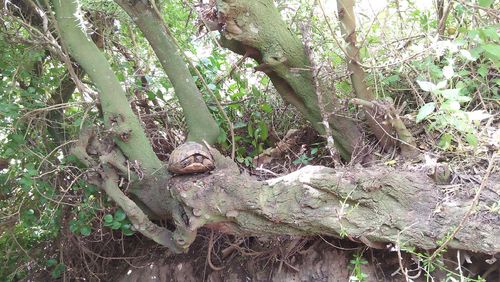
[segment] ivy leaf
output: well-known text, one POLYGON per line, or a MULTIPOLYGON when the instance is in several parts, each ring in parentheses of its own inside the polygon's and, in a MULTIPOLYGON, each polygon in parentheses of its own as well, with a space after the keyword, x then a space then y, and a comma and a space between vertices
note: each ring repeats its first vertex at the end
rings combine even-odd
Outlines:
POLYGON ((80 234, 84 236, 87 236, 91 234, 91 230, 90 226, 86 225, 84 227, 83 225, 80 229, 80 234))
POLYGON ((113 220, 113 216, 110 214, 106 214, 103 218, 104 222, 107 223, 111 223, 113 220))
POLYGON ((126 215, 123 210, 119 209, 115 212, 114 216, 116 221, 123 221, 126 217, 126 215))
POLYGON ((111 229, 116 230, 121 228, 122 224, 122 223, 118 221, 114 221, 111 226, 111 229))
POLYGON ((420 108, 419 112, 416 117, 416 122, 419 123, 432 113, 434 112, 435 108, 435 103, 433 102, 431 102, 426 104, 420 108))

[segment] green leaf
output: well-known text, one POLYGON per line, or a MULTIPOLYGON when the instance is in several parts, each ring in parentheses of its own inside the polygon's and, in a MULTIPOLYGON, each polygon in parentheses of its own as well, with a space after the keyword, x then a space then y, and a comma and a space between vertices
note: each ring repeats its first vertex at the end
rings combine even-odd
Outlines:
POLYGON ((263 122, 260 122, 259 124, 260 134, 260 138, 262 141, 266 141, 268 137, 268 129, 267 125, 263 122))
POLYGON ((434 112, 435 108, 435 103, 431 102, 426 104, 420 108, 419 112, 416 117, 416 122, 419 123, 432 113, 434 112))
POLYGON ((56 279, 61 277, 66 268, 64 264, 58 264, 55 268, 55 269, 51 271, 51 274, 52 278, 56 279))
POLYGON ((272 112, 272 107, 267 103, 265 103, 261 105, 261 109, 265 112, 268 113, 272 112))
POLYGON ((443 110, 450 112, 454 112, 460 110, 460 104, 458 101, 452 100, 448 100, 441 104, 441 105, 440 109, 443 110))
POLYGON ((491 4, 495 1, 493 0, 478 0, 478 2, 479 6, 483 7, 487 7, 486 8, 491 6, 491 4))
POLYGON ((447 90, 442 90, 440 93, 443 97, 444 98, 448 100, 455 101, 462 103, 467 102, 471 100, 471 98, 467 96, 460 95, 460 92, 463 90, 461 89, 445 89, 447 90))
POLYGON ((443 74, 446 79, 448 79, 452 78, 455 74, 455 73, 452 66, 450 65, 443 67, 443 74))
POLYGON ((85 225, 81 227, 80 230, 80 234, 84 236, 87 236, 91 234, 91 227, 87 225, 85 225))
POLYGON ((76 233, 78 229, 79 226, 78 221, 75 220, 71 220, 69 223, 69 228, 72 233, 76 233))
POLYGON ((452 136, 452 135, 448 133, 444 133, 441 137, 439 141, 438 146, 444 150, 446 150, 451 146, 452 136))
POLYGON ((103 218, 103 219, 105 223, 109 223, 113 221, 113 216, 110 214, 106 214, 103 218))
POLYGON ((468 111, 467 116, 470 121, 480 121, 484 119, 490 118, 492 115, 483 110, 477 110, 475 111, 469 112, 468 111))
POLYGON ((126 217, 126 215, 124 211, 120 209, 119 209, 115 212, 114 217, 116 221, 123 221, 126 217))
POLYGON ((247 123, 240 121, 239 121, 235 123, 233 127, 235 128, 233 129, 245 128, 243 127, 247 126, 247 123))
POLYGON ((421 89, 427 92, 431 92, 433 91, 437 88, 435 84, 431 82, 425 81, 416 80, 421 89))
POLYGON ((469 134, 466 134, 465 138, 468 143, 472 146, 476 146, 478 145, 478 141, 477 137, 473 134, 471 133, 467 133, 469 134))
POLYGON ((495 41, 499 40, 499 35, 495 28, 486 28, 484 29, 482 29, 481 32, 487 37, 493 41, 495 41))
POLYGON ((218 144, 225 142, 227 138, 227 135, 225 131, 224 130, 220 130, 220 133, 217 139, 217 143, 220 143, 218 144))
POLYGON ((478 58, 474 56, 467 50, 460 50, 460 54, 466 59, 470 61, 474 61, 478 58))
POLYGON ((481 75, 483 78, 487 76, 488 72, 488 68, 484 65, 483 64, 477 69, 477 73, 481 75))
POLYGON ((120 221, 114 221, 111 226, 111 229, 116 230, 121 228, 122 224, 120 221))
POLYGON ((498 60, 500 60, 500 46, 495 44, 486 44, 481 46, 485 51, 487 53, 492 57, 498 60))
POLYGON ((124 235, 129 236, 133 235, 134 233, 135 232, 131 230, 132 225, 130 224, 124 224, 121 226, 121 230, 124 235))
POLYGON ((55 259, 51 259, 47 260, 47 264, 46 262, 47 267, 49 267, 53 266, 57 264, 57 260, 55 259))
POLYGON ((451 100, 457 100, 455 99, 459 96, 461 89, 447 89, 439 92, 443 97, 443 98, 451 100))

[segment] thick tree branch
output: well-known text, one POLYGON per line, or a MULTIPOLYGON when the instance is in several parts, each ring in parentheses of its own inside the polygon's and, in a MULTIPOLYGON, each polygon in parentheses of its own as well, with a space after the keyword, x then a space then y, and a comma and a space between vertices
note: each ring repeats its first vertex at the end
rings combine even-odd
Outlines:
MULTIPOLYGON (((217 0, 218 27, 222 36, 220 44, 236 53, 253 58, 260 64, 256 69, 267 74, 283 99, 297 108, 319 133, 325 133, 325 129, 323 124, 317 96, 315 92, 310 65, 302 44, 298 38, 288 29, 279 12, 271 0, 260 1, 226 0, 217 0)), ((324 107, 329 116, 329 120, 335 145, 344 159, 349 159, 361 139, 361 133, 355 124, 350 120, 335 114, 338 110, 334 100, 334 93, 330 93, 324 97, 324 107)))
MULTIPOLYGON (((354 12, 354 0, 337 0, 337 6, 342 34, 347 45, 345 49, 348 69, 351 73, 351 81, 357 98, 368 101, 374 101, 376 98, 371 89, 366 82, 366 74, 360 64, 360 60, 359 49, 356 44, 356 22, 354 12)), ((400 145, 403 155, 409 157, 415 157, 418 153, 416 150, 416 144, 415 140, 404 124, 394 111, 389 111, 390 107, 371 107, 365 108, 368 123, 373 132, 385 150, 389 150, 398 143, 396 136, 401 140, 400 145)), ((325 18, 330 28, 330 25, 325 14, 325 18)), ((332 28, 332 36, 336 36, 332 28)))
MULTIPOLYGON (((375 243, 397 242, 402 247, 416 247, 424 249, 435 249, 450 233, 474 201, 446 195, 441 191, 446 187, 436 185, 425 173, 396 170, 385 167, 376 167, 357 169, 352 168, 339 170, 316 166, 309 166, 286 176, 266 181, 257 181, 246 175, 235 175, 238 169, 230 165, 230 161, 215 153, 219 170, 209 176, 172 177, 169 184, 176 197, 192 212, 189 221, 193 229, 204 225, 234 234, 253 235, 271 234, 310 235, 320 234, 340 237, 344 233, 351 238, 373 245, 384 245, 375 243)), ((486 208, 500 199, 497 191, 500 189, 499 179, 491 179, 487 184, 488 189, 483 192, 477 211, 449 243, 448 247, 491 254, 500 252, 500 216, 486 208)))
POLYGON ((130 16, 139 29, 141 30, 153 49, 170 81, 174 87, 175 91, 184 113, 188 128, 188 140, 200 142, 204 140, 210 144, 214 144, 219 134, 219 128, 209 111, 180 53, 181 52, 163 20, 148 1, 115 0, 130 16))
POLYGON ((52 0, 55 9, 57 21, 63 42, 67 47, 69 52, 78 62, 94 82, 100 93, 100 98, 102 107, 104 114, 104 123, 115 136, 115 141, 129 159, 139 161, 142 168, 148 176, 158 172, 163 168, 162 162, 157 158, 137 118, 132 111, 129 105, 124 91, 103 54, 87 36, 82 32, 82 23, 76 18, 77 12, 77 2, 73 1, 68 1, 52 0))

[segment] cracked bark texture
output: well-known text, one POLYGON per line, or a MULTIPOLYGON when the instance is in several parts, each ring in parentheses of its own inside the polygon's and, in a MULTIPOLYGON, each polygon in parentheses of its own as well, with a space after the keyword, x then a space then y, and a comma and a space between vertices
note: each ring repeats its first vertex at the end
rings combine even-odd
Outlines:
MULTIPOLYGON (((401 248, 414 247, 428 250, 438 247, 440 242, 458 223, 471 204, 469 199, 452 198, 443 194, 440 186, 435 185, 431 178, 421 172, 413 172, 381 167, 363 168, 353 168, 338 170, 317 166, 309 166, 282 177, 265 181, 257 181, 246 175, 239 175, 236 167, 230 164, 229 160, 218 155, 218 170, 211 175, 185 176, 174 177, 168 182, 172 192, 189 213, 189 225, 193 230, 204 225, 238 235, 327 235, 339 237, 343 234, 372 246, 387 242, 397 243, 401 248)), ((449 248, 492 254, 500 252, 500 214, 489 211, 486 207, 499 200, 500 183, 496 179, 491 179, 479 205, 479 209, 450 243, 449 248)))

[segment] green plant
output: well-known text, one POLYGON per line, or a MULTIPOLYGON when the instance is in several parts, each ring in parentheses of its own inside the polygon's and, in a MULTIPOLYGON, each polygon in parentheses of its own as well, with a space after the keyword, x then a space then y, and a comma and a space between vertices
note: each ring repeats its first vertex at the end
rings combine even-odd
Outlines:
POLYGON ((365 273, 363 271, 362 266, 368 264, 368 260, 367 262, 363 257, 361 253, 355 253, 353 258, 354 259, 350 260, 350 263, 353 268, 353 269, 349 278, 349 281, 366 281, 369 276, 365 273))
POLYGON ((436 48, 436 54, 445 56, 446 64, 436 63, 428 59, 422 67, 427 68, 431 80, 421 80, 416 81, 423 91, 427 92, 432 101, 425 104, 420 108, 416 117, 416 122, 429 121, 429 129, 442 132, 438 145, 442 149, 446 150, 450 148, 453 141, 461 145, 463 139, 471 146, 477 146, 479 142, 479 123, 483 120, 491 117, 486 109, 478 110, 473 105, 479 102, 475 97, 479 97, 484 106, 484 100, 497 96, 498 85, 488 83, 487 79, 491 70, 498 66, 498 59, 492 53, 496 53, 490 42, 499 42, 498 35, 495 31, 488 27, 469 31, 466 37, 459 40, 438 42, 436 48), (433 84, 432 80, 439 82, 433 84), (472 76, 473 72, 477 75, 472 76))
POLYGON ((306 152, 305 152, 298 156, 298 158, 293 161, 293 164, 297 165, 301 164, 304 165, 308 165, 310 161, 314 159, 314 155, 316 155, 318 151, 318 148, 313 148, 312 150, 311 148, 310 156, 307 155, 306 152))
POLYGON ((130 222, 126 217, 126 216, 125 212, 121 209, 119 209, 115 211, 114 215, 108 214, 107 214, 103 217, 104 225, 105 226, 109 227, 114 230, 116 230, 120 229, 123 234, 127 236, 130 236, 134 234, 134 231, 132 230, 132 226, 130 222))

